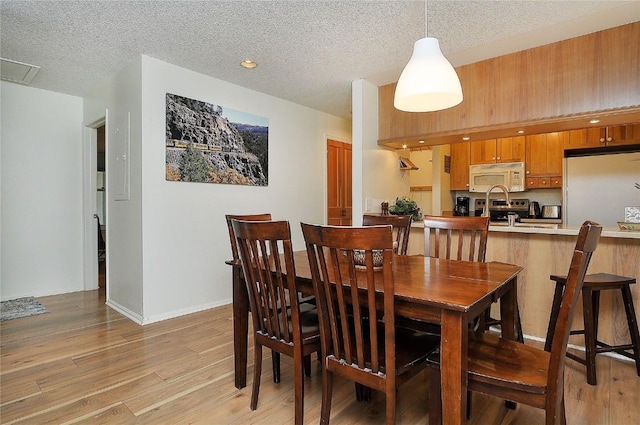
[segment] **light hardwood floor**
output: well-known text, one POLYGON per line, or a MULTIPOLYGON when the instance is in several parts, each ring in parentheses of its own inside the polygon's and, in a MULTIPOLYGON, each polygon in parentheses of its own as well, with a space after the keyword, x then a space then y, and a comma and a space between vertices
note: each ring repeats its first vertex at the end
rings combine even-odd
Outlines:
MULTIPOLYGON (((260 396, 257 411, 250 411, 250 386, 238 391, 233 384, 233 355, 231 307, 226 306, 141 327, 106 306, 101 290, 38 298, 51 313, 1 322, 0 424, 18 424, 284 424, 293 423, 293 375, 291 359, 282 356, 282 379, 280 384, 273 384, 269 356, 265 355, 260 396)), ((599 386, 591 387, 586 383, 582 366, 568 359, 565 378, 568 424, 640 424, 640 382, 633 363, 599 356, 597 361, 599 386)), ((332 409, 332 424, 384 424, 384 397, 374 392, 371 403, 357 403, 353 383, 336 379, 332 409)), ((501 400, 474 393, 472 424, 543 424, 542 411, 521 405, 514 411, 507 410, 501 400)), ((403 424, 428 423, 428 387, 424 373, 402 388, 399 394, 400 419, 403 424)), ((305 380, 305 421, 309 424, 319 423, 321 380, 318 363, 313 361, 312 376, 305 380)), ((251 363, 247 374, 250 385, 253 368, 251 363)))

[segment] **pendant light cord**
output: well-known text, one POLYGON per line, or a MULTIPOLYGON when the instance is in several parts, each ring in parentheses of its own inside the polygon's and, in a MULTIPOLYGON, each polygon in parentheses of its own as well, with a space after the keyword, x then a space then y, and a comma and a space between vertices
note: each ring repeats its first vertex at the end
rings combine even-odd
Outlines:
POLYGON ((425 38, 428 37, 428 0, 425 0, 425 9, 424 13, 425 27, 425 38))

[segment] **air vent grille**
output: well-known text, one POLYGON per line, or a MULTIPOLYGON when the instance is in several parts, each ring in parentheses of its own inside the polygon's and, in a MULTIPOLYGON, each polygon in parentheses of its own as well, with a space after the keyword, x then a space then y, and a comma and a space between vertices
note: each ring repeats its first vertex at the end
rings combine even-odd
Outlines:
POLYGON ((32 65, 3 58, 0 58, 0 79, 26 85, 30 84, 30 83, 40 69, 39 66, 32 65))

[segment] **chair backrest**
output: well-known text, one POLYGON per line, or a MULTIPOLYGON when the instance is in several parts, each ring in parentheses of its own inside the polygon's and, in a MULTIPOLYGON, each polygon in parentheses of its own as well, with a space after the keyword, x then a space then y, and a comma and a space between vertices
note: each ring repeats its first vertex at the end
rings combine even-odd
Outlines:
POLYGON ((301 344, 301 335, 298 299, 295 284, 295 268, 289 223, 285 221, 249 221, 231 220, 242 265, 251 308, 254 331, 287 343, 301 344))
POLYGON ((270 213, 266 213, 262 214, 240 215, 225 215, 226 220, 228 228, 232 252, 234 263, 238 263, 239 259, 239 254, 236 242, 236 240, 232 224, 232 220, 253 221, 271 221, 272 219, 270 213))
POLYGON ((424 216, 424 255, 431 257, 481 262, 485 260, 489 221, 489 217, 473 217, 453 216, 449 217, 433 216, 424 216))
POLYGON ((395 343, 393 257, 392 229, 388 226, 353 227, 317 226, 301 223, 305 241, 318 308, 323 357, 329 370, 342 369, 341 373, 360 382, 368 382, 372 388, 380 388, 386 385, 395 385, 395 343), (384 364, 379 360, 383 357, 378 351, 378 338, 385 338, 385 349, 384 364), (385 336, 377 334, 377 325, 384 318, 385 336), (376 286, 384 291, 383 302, 375 293, 376 286), (381 271, 374 272, 374 267, 381 267, 381 271), (364 260, 356 254, 363 253, 364 260))
POLYGON ((397 245, 395 252, 401 255, 406 255, 407 253, 412 219, 412 215, 363 215, 363 226, 391 225, 393 230, 393 238, 397 245))
POLYGON ((96 219, 97 223, 97 243, 98 251, 104 251, 106 248, 106 243, 103 236, 100 220, 99 216, 96 214, 94 214, 94 218, 96 219))
POLYGON ((547 387, 547 404, 556 403, 558 413, 563 393, 564 363, 573 315, 578 297, 581 292, 585 276, 591 257, 597 246, 602 229, 599 224, 589 221, 585 221, 580 229, 570 265, 565 286, 559 313, 557 319, 550 352, 550 362, 548 370, 547 387))

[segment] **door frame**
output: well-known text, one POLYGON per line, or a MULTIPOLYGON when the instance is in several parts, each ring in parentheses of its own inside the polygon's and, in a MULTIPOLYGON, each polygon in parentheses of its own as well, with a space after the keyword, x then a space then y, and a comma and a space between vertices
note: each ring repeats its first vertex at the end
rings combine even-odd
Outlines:
MULTIPOLYGON (((106 112, 104 117, 88 124, 83 124, 83 142, 82 157, 83 165, 82 169, 83 177, 83 218, 82 222, 83 230, 83 278, 85 291, 98 289, 98 268, 96 223, 93 215, 97 213, 96 208, 97 176, 97 128, 107 123, 106 112)), ((106 141, 106 130, 105 133, 105 159, 108 158, 106 152, 108 144, 106 141)), ((108 269, 108 255, 104 266, 108 269)), ((105 192, 107 189, 107 179, 105 179, 105 192)))

